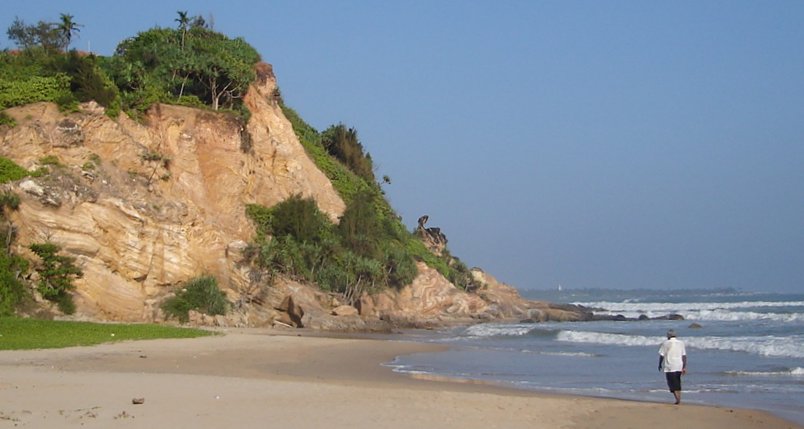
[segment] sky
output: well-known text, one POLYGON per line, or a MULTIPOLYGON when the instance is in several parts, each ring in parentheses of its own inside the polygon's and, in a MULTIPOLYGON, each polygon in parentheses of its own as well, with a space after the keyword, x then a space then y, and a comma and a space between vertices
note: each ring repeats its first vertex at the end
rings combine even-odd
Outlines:
MULTIPOLYGON (((155 26, 173 27, 179 10, 206 17, 220 33, 246 39, 274 68, 285 102, 319 131, 339 122, 356 129, 363 145, 375 162, 377 177, 390 176, 385 193, 409 229, 424 214, 448 236, 450 253, 520 289, 622 288, 678 289, 731 287, 748 291, 804 292, 804 1, 791 1, 477 1, 473 0, 211 1, 140 0, 136 2, 3 0, 0 25, 9 26, 16 16, 28 23, 58 20, 60 13, 69 13, 83 26, 72 47, 110 56, 119 41, 155 26)), ((0 48, 13 48, 3 31, 0 48)))

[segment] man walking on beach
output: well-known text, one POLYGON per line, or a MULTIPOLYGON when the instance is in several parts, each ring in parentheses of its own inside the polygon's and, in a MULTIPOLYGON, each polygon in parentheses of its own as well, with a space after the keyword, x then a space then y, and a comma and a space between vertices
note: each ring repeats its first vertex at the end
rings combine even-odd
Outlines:
POLYGON ((661 345, 659 351, 659 371, 664 371, 670 392, 674 394, 676 406, 681 403, 681 376, 686 373, 687 359, 684 343, 676 338, 676 332, 672 329, 667 332, 667 339, 661 345))

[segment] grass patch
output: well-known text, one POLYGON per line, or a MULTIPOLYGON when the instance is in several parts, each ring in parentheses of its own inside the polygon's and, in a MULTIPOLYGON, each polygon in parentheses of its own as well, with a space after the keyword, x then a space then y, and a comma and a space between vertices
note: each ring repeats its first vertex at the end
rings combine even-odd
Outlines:
POLYGON ((215 333, 198 329, 149 324, 109 324, 85 322, 58 321, 20 318, 12 317, 1 317, 0 322, 0 350, 18 350, 58 348, 95 345, 104 343, 134 340, 186 338, 192 338, 212 335, 215 333))

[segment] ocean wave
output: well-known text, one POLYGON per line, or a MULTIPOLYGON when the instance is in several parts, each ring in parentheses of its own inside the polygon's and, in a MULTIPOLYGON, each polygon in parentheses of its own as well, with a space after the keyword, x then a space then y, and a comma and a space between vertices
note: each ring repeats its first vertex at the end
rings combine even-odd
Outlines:
MULTIPOLYGON (((770 357, 783 357, 804 358, 804 344, 800 338, 765 336, 755 336, 753 337, 688 337, 684 339, 687 346, 707 350, 720 350, 750 353, 770 357)), ((658 346, 662 339, 654 336, 645 336, 569 330, 557 333, 557 340, 569 342, 625 346, 658 346)))
POLYGON ((713 310, 691 310, 668 309, 661 311, 618 311, 614 310, 600 311, 593 312, 598 315, 621 315, 627 318, 638 318, 643 315, 652 318, 661 317, 670 314, 679 314, 688 320, 703 321, 760 321, 765 320, 786 323, 804 322, 804 313, 764 313, 748 311, 734 311, 717 309, 713 310))
POLYGON ((735 376, 785 376, 804 377, 804 368, 800 367, 789 369, 781 371, 726 371, 725 374, 735 376))
POLYGON ((541 351, 537 353, 539 354, 549 356, 553 356, 576 357, 598 357, 599 355, 593 353, 583 352, 547 352, 541 351))
POLYGON ((664 316, 668 314, 679 314, 690 320, 711 321, 721 321, 768 320, 786 323, 793 322, 804 322, 804 313, 792 310, 804 307, 804 301, 754 301, 707 303, 700 302, 680 303, 651 303, 617 302, 599 301, 601 302, 580 302, 576 304, 600 310, 594 312, 600 315, 621 315, 631 318, 637 318, 643 315, 651 318, 664 316), (778 310, 770 312, 754 311, 763 308, 778 310), (778 312, 779 308, 790 309, 790 312, 778 312))
POLYGON ((719 309, 755 308, 772 307, 804 307, 804 301, 753 301, 731 302, 683 302, 679 303, 661 302, 645 303, 647 302, 624 302, 601 301, 597 302, 574 302, 573 304, 581 305, 594 308, 604 308, 609 310, 638 311, 636 310, 655 311, 662 311, 676 309, 686 310, 719 309))
POLYGON ((462 332, 462 336, 478 338, 489 337, 517 337, 526 336, 549 337, 554 337, 558 331, 555 329, 544 328, 536 324, 530 323, 528 324, 482 324, 469 326, 462 332))

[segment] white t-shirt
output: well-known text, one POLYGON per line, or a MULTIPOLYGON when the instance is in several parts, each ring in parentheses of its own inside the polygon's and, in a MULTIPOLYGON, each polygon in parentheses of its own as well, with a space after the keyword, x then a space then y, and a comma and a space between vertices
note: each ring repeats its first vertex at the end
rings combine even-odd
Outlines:
POLYGON ((682 356, 686 356, 685 346, 683 342, 674 337, 672 337, 661 344, 659 351, 659 355, 663 357, 663 372, 680 372, 683 368, 683 363, 682 356))

